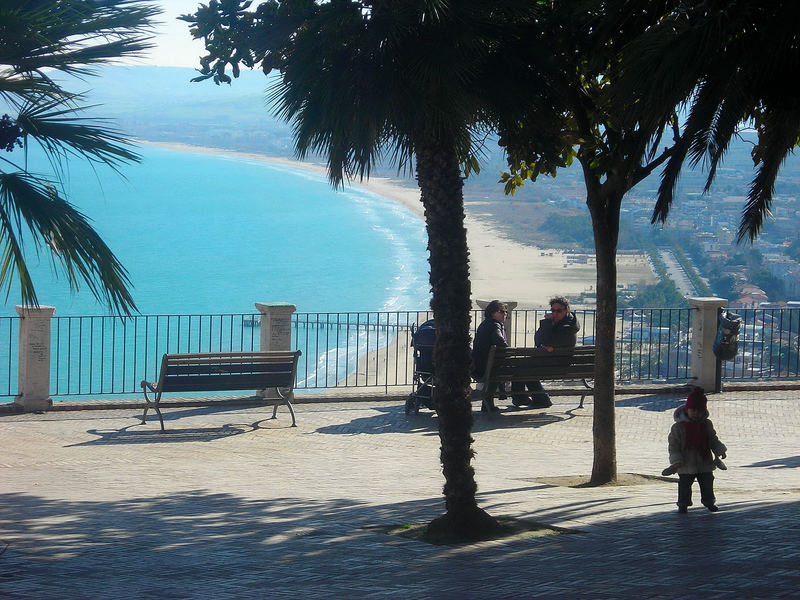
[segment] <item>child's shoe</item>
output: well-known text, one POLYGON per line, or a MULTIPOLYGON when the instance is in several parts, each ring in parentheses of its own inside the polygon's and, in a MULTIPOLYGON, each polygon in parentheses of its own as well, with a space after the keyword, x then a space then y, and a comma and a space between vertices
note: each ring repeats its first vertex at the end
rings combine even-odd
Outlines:
POLYGON ((715 505, 714 504, 707 506, 707 508, 710 512, 718 512, 719 510, 719 508, 715 505))

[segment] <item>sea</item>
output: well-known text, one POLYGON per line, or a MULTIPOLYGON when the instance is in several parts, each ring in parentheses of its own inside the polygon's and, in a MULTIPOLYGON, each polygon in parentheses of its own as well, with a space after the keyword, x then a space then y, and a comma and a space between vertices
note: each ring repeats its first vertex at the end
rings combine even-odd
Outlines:
MULTIPOLYGON (((430 301, 424 221, 404 207, 355 184, 335 191, 323 173, 237 154, 172 149, 148 144, 137 147, 142 162, 120 166, 119 173, 73 158, 61 174, 67 199, 86 215, 127 270, 140 314, 219 314, 256 312, 254 303, 286 302, 296 305, 299 312, 426 310, 430 301)), ((56 316, 108 315, 107 306, 96 300, 84 283, 74 294, 47 252, 26 241, 26 254, 40 305, 56 306, 56 316)), ((29 168, 36 173, 53 174, 44 156, 31 153, 29 168)), ((13 285, 5 301, 4 314, 12 316, 19 301, 18 287, 13 285)))
MULTIPOLYGON (((140 379, 156 379, 162 352, 249 349, 258 345, 257 303, 289 303, 297 306, 292 345, 302 351, 297 385, 319 391, 352 375, 368 349, 389 346, 400 327, 386 325, 395 311, 427 310, 430 302, 425 222, 403 205, 354 184, 335 191, 323 173, 290 164, 272 162, 248 155, 177 149, 148 144, 138 147, 142 162, 124 165, 118 172, 71 159, 59 174, 65 196, 91 223, 127 270, 134 300, 145 325, 123 324, 105 304, 94 297, 84 282, 75 293, 47 250, 39 249, 28 234, 22 237, 39 304, 56 308, 54 325, 50 393, 60 399, 81 400, 137 392, 140 379), (362 325, 342 328, 335 313, 357 313, 340 320, 362 325), (327 330, 321 338, 316 337, 318 329, 327 330)), ((17 389, 17 330, 15 306, 21 302, 16 282, 10 287, 0 320, 0 402, 12 400, 17 389)), ((44 156, 31 151, 28 166, 33 173, 53 177, 53 169, 44 156)))

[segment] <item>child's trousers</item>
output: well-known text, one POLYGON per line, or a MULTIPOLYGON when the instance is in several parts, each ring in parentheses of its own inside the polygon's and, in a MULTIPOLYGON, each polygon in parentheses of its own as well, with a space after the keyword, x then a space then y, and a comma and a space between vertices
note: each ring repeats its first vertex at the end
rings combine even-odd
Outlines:
POLYGON ((713 485, 714 477, 712 472, 704 472, 695 474, 679 474, 678 493, 677 506, 692 506, 692 485, 696 477, 700 488, 701 496, 701 503, 706 507, 714 505, 716 501, 713 489, 713 485))

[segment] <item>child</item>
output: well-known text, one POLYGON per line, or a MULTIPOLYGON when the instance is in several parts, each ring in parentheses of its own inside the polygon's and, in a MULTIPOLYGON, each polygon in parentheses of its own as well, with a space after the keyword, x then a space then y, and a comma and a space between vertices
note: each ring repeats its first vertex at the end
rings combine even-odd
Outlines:
POLYGON ((700 488, 702 504, 712 512, 718 511, 713 490, 713 471, 716 465, 721 465, 721 459, 726 458, 726 446, 719 440, 711 422, 708 418, 707 399, 702 388, 697 387, 691 391, 684 406, 677 408, 674 413, 674 422, 668 437, 668 443, 670 467, 664 472, 679 473, 678 496, 677 504, 679 513, 687 513, 688 506, 692 505, 691 495, 693 482, 697 478, 700 488))

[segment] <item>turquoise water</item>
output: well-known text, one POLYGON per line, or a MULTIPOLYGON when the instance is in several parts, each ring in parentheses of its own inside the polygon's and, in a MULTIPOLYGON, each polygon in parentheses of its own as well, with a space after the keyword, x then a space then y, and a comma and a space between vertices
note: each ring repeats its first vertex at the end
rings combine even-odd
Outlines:
MULTIPOLYGON (((130 273, 135 301, 142 314, 255 313, 254 302, 289 302, 297 305, 299 312, 402 310, 427 309, 429 299, 424 222, 400 205, 357 186, 334 192, 324 176, 298 167, 278 165, 247 157, 142 146, 142 163, 123 167, 124 180, 107 168, 93 172, 84 162, 72 161, 65 179, 68 197, 91 221, 130 273)), ((37 260, 29 244, 29 267, 34 267, 34 279, 40 304, 56 306, 56 316, 108 314, 83 285, 78 294, 71 294, 63 277, 56 279, 46 253, 37 260)), ((20 300, 15 287, 4 306, 5 315, 15 315, 14 306, 20 300)))

